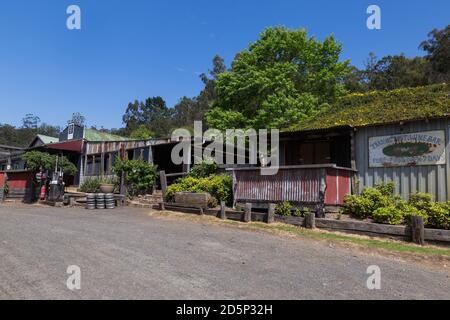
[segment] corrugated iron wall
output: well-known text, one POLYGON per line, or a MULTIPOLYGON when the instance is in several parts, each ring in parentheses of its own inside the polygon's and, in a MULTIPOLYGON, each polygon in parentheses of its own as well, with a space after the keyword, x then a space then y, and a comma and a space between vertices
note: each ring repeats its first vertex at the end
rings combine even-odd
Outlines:
POLYGON ((437 201, 446 201, 450 200, 449 187, 450 187, 449 146, 449 129, 450 121, 447 119, 436 119, 438 120, 420 121, 406 123, 402 126, 398 125, 387 125, 375 127, 361 128, 355 133, 355 149, 360 191, 365 187, 370 187, 379 182, 384 181, 394 181, 396 184, 396 190, 403 198, 407 199, 410 193, 418 192, 427 192, 433 194, 437 201), (377 136, 383 136, 395 134, 403 134, 427 131, 433 131, 436 130, 445 130, 446 144, 446 164, 442 165, 418 166, 387 168, 369 168, 369 138, 377 136))
POLYGON ((322 173, 321 169, 291 169, 281 168, 276 175, 268 176, 261 175, 259 169, 244 171, 234 171, 235 183, 235 201, 274 201, 272 202, 287 201, 305 203, 315 203, 319 202, 320 188, 322 173))

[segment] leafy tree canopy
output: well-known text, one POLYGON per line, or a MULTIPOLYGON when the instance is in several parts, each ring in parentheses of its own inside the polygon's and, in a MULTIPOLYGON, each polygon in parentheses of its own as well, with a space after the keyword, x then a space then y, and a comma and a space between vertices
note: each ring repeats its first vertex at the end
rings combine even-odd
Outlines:
POLYGON ((23 154, 22 158, 26 163, 27 168, 35 172, 43 171, 48 170, 55 170, 56 166, 61 169, 67 175, 74 175, 77 171, 77 167, 64 156, 58 156, 49 154, 49 153, 37 151, 31 151, 23 154))
POLYGON ((217 96, 212 108, 207 114, 207 122, 214 128, 222 129, 242 127, 263 128, 280 128, 307 118, 317 113, 323 105, 334 101, 345 92, 342 83, 344 76, 349 72, 348 61, 339 62, 341 47, 332 36, 326 38, 323 42, 308 36, 305 30, 292 30, 281 27, 265 29, 257 41, 237 55, 232 65, 232 69, 219 75, 215 85, 217 96))
POLYGON ((153 135, 151 131, 144 125, 140 125, 140 126, 131 132, 130 137, 131 139, 142 140, 150 139, 152 136, 153 135))

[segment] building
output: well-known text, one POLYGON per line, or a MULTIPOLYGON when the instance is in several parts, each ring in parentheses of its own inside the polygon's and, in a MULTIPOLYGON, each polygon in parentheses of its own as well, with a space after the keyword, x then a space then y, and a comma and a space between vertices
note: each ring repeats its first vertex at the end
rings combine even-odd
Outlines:
POLYGON ((349 95, 341 99, 336 105, 307 122, 289 129, 282 133, 280 139, 280 173, 273 177, 257 177, 251 169, 235 170, 235 201, 242 202, 246 201, 254 203, 288 201, 304 203, 313 202, 325 202, 325 205, 341 205, 343 201, 342 188, 348 193, 357 193, 366 187, 371 187, 378 183, 392 181, 396 184, 396 192, 406 199, 414 192, 424 192, 431 193, 437 201, 450 201, 450 85, 443 84, 416 88, 408 88, 391 91, 349 95), (348 172, 352 172, 349 183, 348 172))

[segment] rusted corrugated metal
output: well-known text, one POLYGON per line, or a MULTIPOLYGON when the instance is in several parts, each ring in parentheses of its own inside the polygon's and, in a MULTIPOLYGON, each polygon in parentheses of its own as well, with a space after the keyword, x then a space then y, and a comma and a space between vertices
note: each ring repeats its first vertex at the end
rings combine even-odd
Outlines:
POLYGON ((152 145, 149 140, 143 141, 136 141, 130 140, 132 141, 97 142, 86 142, 86 154, 91 155, 105 153, 117 152, 121 150, 130 150, 139 148, 148 147, 152 145))
POLYGON ((351 180, 352 170, 344 168, 338 168, 332 165, 325 165, 323 166, 303 166, 281 167, 277 174, 269 176, 262 176, 258 168, 249 168, 242 170, 238 169, 233 171, 234 179, 234 198, 235 202, 276 202, 288 201, 294 203, 317 203, 321 202, 321 192, 324 196, 324 202, 328 205, 342 205, 344 196, 351 192, 351 180))

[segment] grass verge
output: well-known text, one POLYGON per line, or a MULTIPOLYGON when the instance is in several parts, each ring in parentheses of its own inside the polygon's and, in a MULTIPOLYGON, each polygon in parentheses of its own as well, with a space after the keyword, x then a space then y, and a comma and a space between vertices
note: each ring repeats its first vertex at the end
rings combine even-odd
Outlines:
POLYGON ((230 220, 220 220, 214 217, 206 216, 200 216, 167 211, 162 212, 155 212, 158 216, 174 217, 197 222, 232 226, 244 229, 256 230, 260 230, 272 233, 282 233, 316 240, 329 241, 344 244, 351 244, 366 248, 379 249, 385 251, 403 253, 438 256, 450 258, 450 249, 434 246, 420 246, 404 242, 389 239, 371 238, 366 236, 350 235, 346 235, 317 229, 313 230, 298 227, 286 224, 277 223, 273 224, 267 224, 258 222, 246 223, 230 220))

